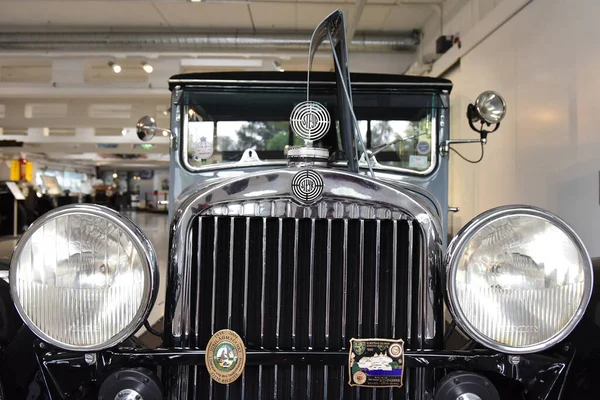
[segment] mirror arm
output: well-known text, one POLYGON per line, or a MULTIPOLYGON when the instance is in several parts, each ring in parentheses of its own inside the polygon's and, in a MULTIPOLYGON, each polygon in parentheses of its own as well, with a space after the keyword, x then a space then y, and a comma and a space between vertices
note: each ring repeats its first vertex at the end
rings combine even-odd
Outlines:
POLYGON ((169 133, 170 136, 172 133, 170 129, 156 127, 150 126, 148 126, 145 125, 138 128, 143 129, 152 130, 154 131, 165 132, 169 133))
POLYGON ((440 144, 440 155, 443 157, 449 153, 450 149, 450 145, 457 144, 473 144, 473 143, 486 145, 488 139, 482 135, 482 139, 452 139, 446 140, 440 144))

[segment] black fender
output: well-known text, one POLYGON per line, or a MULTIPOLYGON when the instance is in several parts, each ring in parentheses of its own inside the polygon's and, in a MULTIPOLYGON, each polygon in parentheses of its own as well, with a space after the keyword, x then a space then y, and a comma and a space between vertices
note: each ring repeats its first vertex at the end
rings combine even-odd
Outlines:
POLYGON ((596 399, 600 390, 600 276, 600 258, 594 258, 592 261, 594 276, 594 283, 590 301, 583 317, 571 334, 564 340, 561 346, 573 346, 575 351, 575 356, 568 375, 565 387, 565 398, 590 399, 596 399))
POLYGON ((2 399, 43 398, 45 394, 36 382, 36 377, 39 371, 39 367, 33 346, 36 337, 23 322, 17 312, 10 294, 10 287, 8 283, 0 278, 0 387, 3 395, 2 399), (32 387, 39 396, 32 396, 32 387))

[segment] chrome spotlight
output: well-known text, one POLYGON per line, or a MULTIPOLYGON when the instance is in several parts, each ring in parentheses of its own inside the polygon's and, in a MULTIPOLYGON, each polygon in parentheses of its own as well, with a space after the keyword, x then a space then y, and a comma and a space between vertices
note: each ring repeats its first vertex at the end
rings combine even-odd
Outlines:
POLYGON ((506 113, 506 104, 501 95, 493 91, 486 91, 478 96, 474 104, 469 104, 467 111, 467 118, 472 129, 484 135, 493 132, 498 129, 500 123, 506 113), (490 132, 483 128, 484 123, 486 126, 495 125, 495 127, 490 132), (478 122, 481 122, 481 127, 477 128, 473 125, 478 122))

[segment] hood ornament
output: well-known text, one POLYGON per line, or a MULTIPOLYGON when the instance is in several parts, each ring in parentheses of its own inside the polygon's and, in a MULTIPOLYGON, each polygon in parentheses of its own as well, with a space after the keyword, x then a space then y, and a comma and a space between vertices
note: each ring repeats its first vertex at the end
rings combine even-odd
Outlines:
MULTIPOLYGON (((342 146, 346 155, 349 171, 358 172, 358 146, 363 147, 363 153, 367 151, 359 130, 358 123, 353 108, 350 74, 348 66, 348 56, 346 32, 344 13, 340 10, 335 10, 324 19, 313 31, 309 48, 307 75, 307 100, 295 106, 290 117, 290 125, 293 132, 305 141, 305 146, 290 148, 287 153, 290 165, 312 165, 325 163, 329 158, 329 149, 314 147, 313 143, 322 138, 328 133, 331 127, 331 117, 326 107, 319 103, 310 100, 310 73, 315 53, 320 45, 326 41, 330 44, 335 66, 337 97, 337 113, 339 117, 339 128, 341 132, 342 146)), ((370 174, 375 177, 370 163, 368 163, 370 174)))

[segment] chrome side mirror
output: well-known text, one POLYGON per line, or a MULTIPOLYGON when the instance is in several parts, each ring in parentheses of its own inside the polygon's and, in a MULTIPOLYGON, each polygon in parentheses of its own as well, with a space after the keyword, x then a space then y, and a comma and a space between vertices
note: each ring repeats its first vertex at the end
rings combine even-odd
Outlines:
POLYGON ((171 134, 171 132, 169 129, 161 128, 157 127, 156 122, 154 118, 150 116, 144 116, 139 119, 136 125, 136 131, 139 138, 143 141, 150 141, 155 135, 157 131, 162 132, 163 136, 167 136, 171 134))
POLYGON ((482 135, 482 138, 486 138, 487 134, 495 131, 499 128, 501 120, 503 119, 506 113, 506 104, 501 95, 493 91, 486 91, 478 96, 474 104, 470 104, 467 108, 467 117, 471 128, 482 135), (493 126, 494 126, 492 130, 487 130, 485 127, 493 126), (476 122, 481 124, 479 128, 475 127, 476 122))

